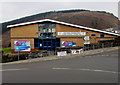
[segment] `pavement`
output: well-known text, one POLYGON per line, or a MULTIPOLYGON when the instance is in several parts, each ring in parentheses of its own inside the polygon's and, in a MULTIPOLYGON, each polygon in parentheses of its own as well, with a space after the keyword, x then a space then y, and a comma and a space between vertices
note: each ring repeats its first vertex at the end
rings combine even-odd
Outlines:
POLYGON ((120 49, 118 48, 120 47, 110 47, 106 48, 103 48, 97 49, 86 51, 82 52, 84 53, 78 54, 67 54, 67 56, 58 56, 56 55, 44 57, 37 58, 31 59, 33 58, 30 59, 17 61, 13 62, 1 63, 0 62, 0 66, 3 65, 15 64, 26 63, 38 62, 43 61, 57 60, 62 59, 68 59, 78 57, 89 55, 96 54, 100 53, 105 52, 116 50, 120 49))

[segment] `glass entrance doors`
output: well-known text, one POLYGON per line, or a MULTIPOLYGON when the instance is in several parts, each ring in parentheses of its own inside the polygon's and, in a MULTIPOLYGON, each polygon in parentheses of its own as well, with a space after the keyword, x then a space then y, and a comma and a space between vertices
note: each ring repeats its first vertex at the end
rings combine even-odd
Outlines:
POLYGON ((60 47, 60 38, 55 38, 57 39, 34 39, 34 47, 40 49, 41 50, 54 51, 56 47, 60 47))

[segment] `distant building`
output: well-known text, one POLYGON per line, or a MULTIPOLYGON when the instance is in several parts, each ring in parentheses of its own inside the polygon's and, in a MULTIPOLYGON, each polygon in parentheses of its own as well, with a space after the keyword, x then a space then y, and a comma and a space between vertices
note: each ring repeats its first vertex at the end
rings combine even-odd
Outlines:
POLYGON ((16 52, 19 51, 23 52, 27 52, 35 50, 41 50, 54 51, 56 47, 67 47, 82 46, 82 47, 86 44, 98 43, 99 41, 104 40, 112 40, 117 37, 119 36, 119 34, 108 32, 96 29, 85 27, 68 23, 63 22, 49 19, 43 19, 45 20, 41 20, 29 22, 12 25, 8 25, 7 28, 10 28, 11 46, 12 52, 16 52))
POLYGON ((114 28, 109 28, 104 30, 110 32, 111 32, 115 33, 120 34, 120 28, 116 27, 114 28))

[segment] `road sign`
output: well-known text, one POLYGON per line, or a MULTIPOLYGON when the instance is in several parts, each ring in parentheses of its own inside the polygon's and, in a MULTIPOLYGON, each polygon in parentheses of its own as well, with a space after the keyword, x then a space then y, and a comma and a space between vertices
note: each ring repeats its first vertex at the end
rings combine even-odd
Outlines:
POLYGON ((84 39, 85 40, 90 40, 90 37, 89 36, 85 36, 84 39))

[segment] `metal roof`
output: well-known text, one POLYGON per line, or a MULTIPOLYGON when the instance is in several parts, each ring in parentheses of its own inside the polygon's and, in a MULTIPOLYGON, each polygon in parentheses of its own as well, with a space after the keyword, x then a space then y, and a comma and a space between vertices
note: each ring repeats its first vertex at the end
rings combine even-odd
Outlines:
POLYGON ((92 28, 81 26, 68 23, 54 20, 50 19, 42 19, 44 20, 40 20, 28 22, 16 24, 12 25, 8 25, 7 28, 10 28, 20 26, 26 25, 33 24, 41 22, 43 22, 47 21, 56 23, 70 26, 79 28, 93 31, 104 33, 114 35, 120 36, 119 34, 109 32, 105 31, 92 28))

